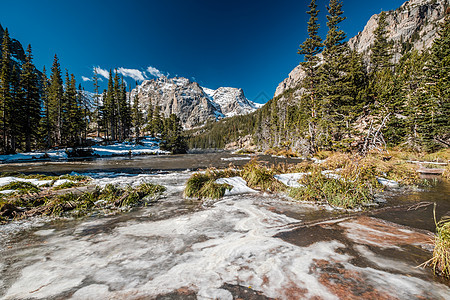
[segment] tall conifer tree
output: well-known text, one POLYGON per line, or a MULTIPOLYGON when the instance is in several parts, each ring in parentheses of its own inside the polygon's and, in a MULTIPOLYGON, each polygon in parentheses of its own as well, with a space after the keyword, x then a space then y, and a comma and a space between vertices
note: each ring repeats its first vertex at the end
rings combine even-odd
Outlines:
POLYGON ((10 49, 10 45, 11 41, 9 35, 7 27, 3 32, 2 51, 1 67, 0 76, 0 99, 1 119, 2 141, 2 149, 4 153, 9 153, 8 140, 8 136, 9 128, 10 124, 8 122, 9 114, 11 107, 12 103, 11 86, 11 66, 10 49))
POLYGON ((341 139, 347 113, 344 109, 346 104, 350 101, 350 83, 347 76, 349 69, 349 58, 350 50, 345 42, 346 36, 344 32, 339 28, 340 23, 346 19, 343 15, 341 0, 330 0, 329 5, 327 7, 328 15, 326 16, 328 30, 326 38, 324 42, 323 58, 323 62, 320 68, 320 73, 319 96, 321 100, 321 110, 320 127, 323 132, 322 137, 322 144, 326 145, 331 143, 333 139, 341 139))
POLYGON ((450 134, 450 43, 450 7, 439 30, 439 37, 435 40, 431 49, 430 58, 429 62, 427 63, 426 84, 428 91, 428 97, 426 102, 427 112, 421 121, 423 125, 423 135, 427 143, 428 149, 433 150, 443 145, 449 146, 450 134))
POLYGON ((63 84, 60 67, 59 61, 57 55, 55 54, 52 66, 49 85, 48 90, 48 116, 51 134, 51 138, 50 145, 60 145, 62 142, 62 106, 64 94, 63 84))
POLYGON ((316 141, 317 137, 317 117, 318 119, 317 110, 319 105, 318 101, 319 101, 317 93, 317 86, 319 82, 318 66, 319 60, 317 55, 322 49, 322 41, 318 33, 320 27, 318 23, 317 24, 319 10, 317 10, 316 0, 312 0, 309 6, 310 10, 307 12, 310 16, 308 23, 308 38, 300 45, 300 49, 298 50, 298 54, 304 55, 304 61, 300 63, 306 73, 306 80, 304 80, 304 87, 307 92, 303 100, 310 111, 310 115, 308 127, 311 150, 314 153, 317 149, 316 141))
POLYGON ((31 142, 37 138, 39 125, 41 104, 38 86, 38 77, 35 71, 35 68, 32 62, 32 54, 31 45, 28 45, 25 62, 22 67, 22 72, 20 80, 21 91, 20 92, 20 97, 22 101, 23 121, 22 125, 23 127, 23 132, 25 140, 25 151, 27 152, 31 151, 31 142))

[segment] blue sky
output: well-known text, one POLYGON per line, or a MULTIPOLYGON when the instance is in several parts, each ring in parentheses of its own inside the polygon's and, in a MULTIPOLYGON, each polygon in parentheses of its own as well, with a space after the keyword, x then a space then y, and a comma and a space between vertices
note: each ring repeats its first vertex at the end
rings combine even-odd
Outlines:
MULTIPOLYGON (((3 27, 8 27, 11 36, 19 40, 25 48, 28 43, 32 45, 36 65, 40 70, 45 65, 49 71, 55 52, 60 59, 62 69, 68 69, 86 89, 92 91, 92 83, 83 79, 91 78, 94 66, 106 70, 117 68, 125 75, 128 82, 134 87, 134 79, 152 78, 156 75, 182 76, 197 81, 203 86, 215 89, 221 86, 241 87, 249 99, 263 103, 273 96, 276 87, 302 59, 297 53, 298 46, 307 36, 306 23, 309 17, 306 13, 310 1, 294 0, 260 1, 210 0, 119 1, 113 0, 108 1, 82 0, 74 1, 42 0, 3 1, 0 13, 0 22, 3 27)), ((342 28, 350 38, 363 29, 370 16, 383 10, 396 9, 404 0, 387 0, 369 1, 343 0, 343 10, 347 20, 342 23, 342 28)), ((318 0, 322 38, 326 35, 325 6, 329 1, 318 0)))

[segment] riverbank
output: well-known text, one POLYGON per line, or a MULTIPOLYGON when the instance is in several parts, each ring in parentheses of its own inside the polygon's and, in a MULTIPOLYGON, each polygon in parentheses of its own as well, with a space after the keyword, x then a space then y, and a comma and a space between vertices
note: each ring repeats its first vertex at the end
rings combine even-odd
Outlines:
POLYGON ((161 150, 159 146, 159 140, 155 138, 147 137, 139 141, 139 143, 131 142, 114 143, 102 145, 98 144, 87 147, 74 148, 52 149, 45 151, 38 151, 6 155, 0 155, 0 163, 6 163, 30 162, 43 161, 64 161, 73 158, 79 159, 84 158, 118 157, 125 156, 150 155, 167 155, 171 152, 161 150))

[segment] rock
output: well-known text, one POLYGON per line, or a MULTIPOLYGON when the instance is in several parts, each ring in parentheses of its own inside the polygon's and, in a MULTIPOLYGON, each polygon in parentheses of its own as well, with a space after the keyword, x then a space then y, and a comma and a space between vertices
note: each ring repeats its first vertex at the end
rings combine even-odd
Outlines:
POLYGON ((399 185, 399 183, 395 181, 384 178, 377 178, 377 181, 382 185, 388 187, 398 187, 399 185))
POLYGON ((257 150, 256 149, 256 147, 253 142, 253 138, 252 135, 246 135, 246 136, 239 138, 237 141, 229 143, 230 144, 225 145, 224 149, 227 150, 234 150, 245 149, 253 151, 257 150))

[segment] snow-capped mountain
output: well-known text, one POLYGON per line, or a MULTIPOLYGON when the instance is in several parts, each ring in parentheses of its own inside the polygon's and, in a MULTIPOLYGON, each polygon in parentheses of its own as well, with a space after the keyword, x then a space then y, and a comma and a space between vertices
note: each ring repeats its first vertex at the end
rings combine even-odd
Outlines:
POLYGON ((163 76, 157 79, 145 81, 130 92, 132 101, 137 94, 139 98, 140 105, 146 112, 151 107, 158 106, 163 114, 167 117, 173 113, 179 117, 183 126, 187 129, 202 125, 209 120, 217 120, 231 116, 245 114, 255 111, 258 107, 256 104, 248 100, 244 95, 242 89, 234 88, 221 88, 214 90, 207 88, 201 87, 198 83, 182 77, 168 78, 163 76))
POLYGON ((242 115, 250 113, 254 111, 258 108, 258 105, 251 101, 246 98, 242 89, 240 88, 225 87, 221 87, 216 90, 209 89, 203 87, 204 92, 209 96, 212 101, 219 105, 222 113, 227 117, 238 115, 242 115))

